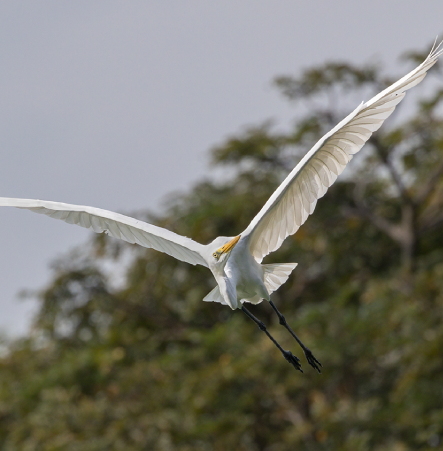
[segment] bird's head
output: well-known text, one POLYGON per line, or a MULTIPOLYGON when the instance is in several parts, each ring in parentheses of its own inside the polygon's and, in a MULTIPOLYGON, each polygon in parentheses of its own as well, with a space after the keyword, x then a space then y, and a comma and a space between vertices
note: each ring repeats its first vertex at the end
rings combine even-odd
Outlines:
POLYGON ((209 257, 210 266, 217 267, 224 267, 231 253, 235 246, 238 242, 241 237, 240 235, 234 238, 222 237, 216 238, 208 247, 211 253, 209 257))

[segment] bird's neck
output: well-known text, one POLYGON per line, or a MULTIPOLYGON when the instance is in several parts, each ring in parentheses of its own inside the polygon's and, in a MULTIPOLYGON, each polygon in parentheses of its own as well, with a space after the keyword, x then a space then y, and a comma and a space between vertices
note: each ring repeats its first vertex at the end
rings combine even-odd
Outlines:
POLYGON ((221 293, 226 303, 234 310, 239 307, 238 306, 236 287, 225 273, 224 270, 222 274, 214 274, 215 277, 220 289, 220 293, 221 293))

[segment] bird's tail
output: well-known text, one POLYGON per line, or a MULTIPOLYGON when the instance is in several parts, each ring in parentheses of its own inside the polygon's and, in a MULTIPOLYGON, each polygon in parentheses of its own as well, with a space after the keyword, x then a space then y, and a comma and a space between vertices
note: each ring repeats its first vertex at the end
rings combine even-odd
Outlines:
MULTIPOLYGON (((297 263, 286 263, 284 264, 268 264, 262 265, 264 272, 264 284, 267 290, 269 295, 276 290, 282 285, 286 282, 294 268, 299 264, 297 263)), ((253 297, 246 299, 242 299, 240 303, 249 302, 247 303, 257 304, 262 302, 264 300, 259 296, 257 295, 253 297)))
POLYGON ((268 264, 262 265, 264 272, 264 284, 267 289, 269 294, 277 290, 280 286, 286 282, 289 276, 294 269, 299 263, 285 263, 283 264, 268 264))
POLYGON ((203 301, 208 302, 216 302, 227 305, 221 293, 218 285, 209 293, 203 299, 203 301))
MULTIPOLYGON (((264 284, 267 289, 269 294, 277 290, 280 286, 286 282, 289 276, 298 263, 286 263, 282 264, 268 264, 262 265, 264 272, 264 284)), ((222 304, 226 304, 220 292, 218 285, 202 300, 206 302, 218 302, 222 304)), ((257 295, 252 298, 246 299, 242 299, 240 303, 247 302, 257 304, 264 300, 257 295)))

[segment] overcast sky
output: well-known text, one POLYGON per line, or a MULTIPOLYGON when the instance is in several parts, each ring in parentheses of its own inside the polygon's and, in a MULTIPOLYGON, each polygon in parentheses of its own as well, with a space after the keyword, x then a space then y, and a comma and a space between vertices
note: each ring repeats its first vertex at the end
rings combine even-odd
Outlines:
MULTIPOLYGON (((141 209, 161 210, 162 200, 170 191, 185 191, 208 172, 208 149, 250 124, 256 124, 273 117, 278 124, 287 124, 294 112, 270 84, 275 75, 298 73, 302 68, 335 59, 359 63, 375 60, 385 64, 393 73, 401 75, 410 67, 398 64, 398 56, 408 49, 422 49, 443 31, 443 1, 374 0, 370 2, 273 0, 173 1, 46 1, 42 2, 13 0, 0 2, 0 196, 46 199, 99 207, 125 213, 141 209)), ((90 232, 22 210, 2 208, 0 212, 1 331, 14 335, 26 332, 33 307, 32 302, 19 302, 16 294, 22 289, 37 289, 50 279, 49 263, 72 247, 86 240, 90 232)))

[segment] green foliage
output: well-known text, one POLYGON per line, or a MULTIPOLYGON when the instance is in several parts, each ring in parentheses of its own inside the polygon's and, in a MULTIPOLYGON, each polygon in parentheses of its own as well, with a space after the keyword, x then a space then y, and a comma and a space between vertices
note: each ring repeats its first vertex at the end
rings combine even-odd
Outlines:
POLYGON ((373 65, 364 66, 360 68, 344 63, 337 63, 333 62, 321 66, 308 69, 303 72, 302 76, 296 79, 290 76, 282 76, 275 79, 276 86, 280 88, 285 96, 292 100, 297 100, 301 98, 310 97, 316 94, 329 91, 333 87, 339 86, 346 90, 358 88, 367 84, 373 84, 378 82, 379 78, 377 67, 373 65))
MULTIPOLYGON (((305 374, 296 373, 269 340, 239 311, 233 312, 225 306, 200 302, 215 284, 206 268, 190 266, 154 251, 111 240, 102 235, 54 265, 53 281, 39 294, 40 308, 29 337, 8 344, 8 352, 0 361, 0 448, 6 450, 92 451, 105 450, 264 450, 427 450, 439 447, 443 432, 443 232, 443 121, 439 113, 443 96, 441 90, 417 105, 415 116, 394 128, 384 127, 358 155, 355 162, 319 202, 314 215, 265 262, 299 262, 293 276, 272 296, 288 321, 325 367, 321 377, 308 366, 294 340, 280 327, 268 304, 250 309, 267 324, 283 346, 301 357, 305 374), (124 285, 116 289, 104 267, 109 263, 127 268, 124 285)), ((205 243, 220 235, 233 235, 244 229, 299 158, 340 116, 334 105, 325 104, 297 120, 289 133, 275 133, 270 123, 251 129, 212 150, 213 163, 231 176, 227 183, 202 182, 187 194, 176 196, 161 216, 146 215, 145 219, 205 243)), ((329 64, 306 71, 300 78, 279 78, 277 83, 292 100, 307 99, 338 89, 376 91, 387 83, 377 67, 329 64)))

